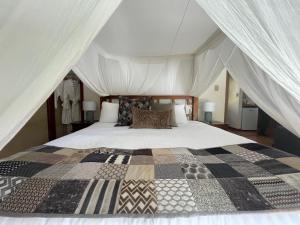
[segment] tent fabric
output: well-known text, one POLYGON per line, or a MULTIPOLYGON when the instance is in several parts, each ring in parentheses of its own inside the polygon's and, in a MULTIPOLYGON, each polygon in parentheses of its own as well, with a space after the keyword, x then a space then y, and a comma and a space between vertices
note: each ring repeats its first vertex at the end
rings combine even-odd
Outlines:
POLYGON ((225 67, 233 77, 245 93, 261 108, 273 118, 296 135, 300 136, 299 126, 300 128, 300 102, 289 93, 281 86, 277 83, 244 53, 228 38, 224 36, 223 38, 217 37, 215 43, 204 51, 194 56, 199 59, 199 62, 195 64, 196 68, 198 65, 198 71, 196 74, 194 85, 199 94, 216 79, 220 71, 225 67), (207 57, 208 54, 211 57, 207 57))
POLYGON ((18 0, 14 1, 8 0, 3 0, 0 4, 1 13, 0 28, 0 94, 1 98, 0 105, 0 149, 2 149, 9 141, 24 125, 34 113, 46 100, 67 73, 80 57, 121 2, 121 0, 30 0, 24 1, 18 0))
POLYGON ((151 57, 156 56, 179 55, 192 53, 208 39, 218 28, 215 24, 195 0, 124 0, 110 19, 95 39, 95 42, 101 46, 109 54, 134 57, 149 56, 151 57))
POLYGON ((300 0, 291 0, 287 1, 283 0, 238 0, 196 0, 200 5, 230 39, 262 69, 278 84, 287 92, 300 102, 300 31, 299 27, 300 21, 300 0))
POLYGON ((189 93, 193 79, 193 55, 184 55, 160 57, 121 57, 109 55, 104 51, 94 42, 73 68, 73 70, 83 82, 92 90, 98 94, 103 96, 108 95, 176 95, 185 95, 189 93))

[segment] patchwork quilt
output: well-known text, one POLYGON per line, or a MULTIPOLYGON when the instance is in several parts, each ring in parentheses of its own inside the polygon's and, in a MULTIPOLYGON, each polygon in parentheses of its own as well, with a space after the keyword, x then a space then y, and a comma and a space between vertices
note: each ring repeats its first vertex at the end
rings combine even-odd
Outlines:
POLYGON ((184 148, 128 150, 101 148, 81 150, 46 146, 42 146, 12 156, 0 162, 0 209, 1 215, 42 214, 48 215, 53 214, 84 215, 82 216, 95 215, 153 214, 212 213, 300 208, 300 158, 291 154, 258 144, 251 143, 247 144, 236 145, 207 149, 196 150, 184 148))

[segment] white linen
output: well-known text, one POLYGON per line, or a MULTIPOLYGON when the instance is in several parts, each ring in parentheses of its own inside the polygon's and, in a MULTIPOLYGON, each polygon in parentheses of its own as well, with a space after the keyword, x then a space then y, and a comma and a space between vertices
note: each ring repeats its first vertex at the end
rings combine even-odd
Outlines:
POLYGON ((193 79, 193 55, 186 55, 163 57, 142 57, 136 58, 112 56, 107 54, 94 42, 73 68, 74 73, 75 72, 85 85, 98 94, 103 96, 108 95, 185 95, 189 93, 193 79))
POLYGON ((299 210, 289 210, 280 212, 276 211, 270 212, 259 212, 243 213, 245 212, 229 214, 205 215, 166 216, 136 217, 127 217, 125 216, 113 218, 59 218, 51 217, 53 218, 29 217, 16 218, 10 217, 0 217, 0 225, 55 225, 59 224, 62 225, 81 225, 85 224, 92 225, 159 225, 228 225, 256 225, 260 224, 267 225, 299 225, 300 215, 299 210))
POLYGON ((300 102, 300 34, 299 24, 300 24, 300 0, 250 0, 196 0, 200 5, 230 39, 278 84, 290 95, 300 102))
POLYGON ((185 147, 195 149, 200 149, 245 143, 254 142, 246 138, 230 133, 218 128, 213 127, 203 123, 195 121, 189 121, 185 124, 179 124, 178 126, 171 129, 130 129, 126 126, 122 127, 114 127, 114 124, 108 123, 96 123, 89 127, 79 131, 49 142, 45 145, 81 149, 103 147, 127 149, 156 148, 166 148, 185 147))
POLYGON ((1 15, 0 28, 0 99, 0 148, 1 150, 24 125, 46 100, 70 69, 73 64, 77 61, 106 22, 118 6, 121 0, 30 0, 22 1, 0 0, 1 15))
POLYGON ((184 124, 188 122, 186 114, 185 105, 181 104, 179 105, 173 105, 173 112, 172 112, 174 116, 175 122, 177 125, 182 124, 184 124))
POLYGON ((99 122, 104 123, 117 123, 118 119, 119 108, 119 104, 115 103, 106 102, 102 102, 102 104, 100 116, 99 122))

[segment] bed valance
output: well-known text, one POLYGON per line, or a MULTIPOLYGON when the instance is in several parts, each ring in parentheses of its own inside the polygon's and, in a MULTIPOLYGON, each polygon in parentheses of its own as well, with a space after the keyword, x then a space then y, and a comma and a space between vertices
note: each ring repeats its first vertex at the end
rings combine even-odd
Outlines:
POLYGON ((184 55, 160 57, 129 57, 111 56, 106 53, 94 42, 73 68, 73 70, 90 89, 103 96, 108 95, 185 95, 189 94, 193 79, 193 55, 184 55))

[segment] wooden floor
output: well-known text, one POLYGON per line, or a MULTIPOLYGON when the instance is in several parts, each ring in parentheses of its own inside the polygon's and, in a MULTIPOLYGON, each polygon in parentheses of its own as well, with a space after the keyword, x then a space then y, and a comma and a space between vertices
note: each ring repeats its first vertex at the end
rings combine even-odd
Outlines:
POLYGON ((256 131, 243 131, 229 128, 227 131, 247 138, 255 141, 264 145, 272 146, 273 144, 273 138, 269 138, 271 137, 257 135, 256 131))

